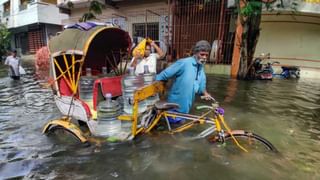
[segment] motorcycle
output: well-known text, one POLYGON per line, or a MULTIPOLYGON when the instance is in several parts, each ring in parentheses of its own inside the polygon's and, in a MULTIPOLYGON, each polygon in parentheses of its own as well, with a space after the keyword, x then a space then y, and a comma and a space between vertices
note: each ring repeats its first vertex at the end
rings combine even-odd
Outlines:
POLYGON ((281 78, 285 78, 287 79, 294 78, 299 79, 300 77, 300 68, 297 66, 281 66, 282 70, 283 71, 279 74, 274 74, 276 75, 280 75, 281 78))
POLYGON ((300 68, 297 66, 281 66, 282 72, 278 74, 274 73, 273 67, 271 67, 275 64, 280 64, 278 61, 268 62, 265 64, 262 62, 266 59, 270 59, 270 53, 266 54, 261 54, 260 57, 256 58, 253 63, 253 66, 255 70, 255 79, 264 80, 271 80, 275 77, 283 78, 285 79, 296 78, 296 79, 300 78, 300 68))
POLYGON ((270 59, 270 55, 269 53, 267 54, 261 54, 260 57, 256 58, 253 63, 254 70, 255 74, 255 79, 264 80, 271 80, 273 79, 273 75, 274 71, 272 67, 273 64, 277 62, 271 62, 273 63, 268 62, 267 64, 263 64, 263 61, 266 59, 270 59))

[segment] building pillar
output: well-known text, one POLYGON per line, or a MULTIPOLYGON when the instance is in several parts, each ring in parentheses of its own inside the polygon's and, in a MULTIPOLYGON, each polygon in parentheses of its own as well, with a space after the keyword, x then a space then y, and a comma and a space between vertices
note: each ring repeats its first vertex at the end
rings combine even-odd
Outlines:
MULTIPOLYGON (((239 70, 240 65, 241 49, 242 40, 243 28, 240 17, 239 13, 238 12, 237 25, 236 30, 236 34, 234 44, 233 55, 232 59, 231 72, 231 77, 233 78, 237 78, 239 70)), ((239 6, 241 10, 245 5, 245 0, 241 0, 239 3, 241 4, 239 6)))

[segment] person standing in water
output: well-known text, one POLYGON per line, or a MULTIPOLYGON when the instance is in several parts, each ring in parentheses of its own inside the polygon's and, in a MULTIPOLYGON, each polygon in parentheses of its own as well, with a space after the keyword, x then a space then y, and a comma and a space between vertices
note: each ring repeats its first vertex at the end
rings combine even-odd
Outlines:
POLYGON ((153 41, 151 43, 147 43, 145 48, 144 57, 141 57, 140 53, 137 53, 136 57, 133 58, 131 62, 131 67, 134 67, 135 69, 135 74, 138 75, 144 73, 144 66, 147 65, 150 73, 156 73, 156 70, 157 60, 163 58, 164 54, 160 47, 153 41), (156 51, 156 53, 151 53, 151 47, 153 47, 156 51))
POLYGON ((19 65, 20 67, 20 60, 17 56, 17 51, 15 50, 14 49, 11 53, 11 55, 7 57, 5 61, 5 66, 6 64, 9 68, 9 75, 12 79, 16 80, 20 80, 19 65))
POLYGON ((169 79, 174 78, 173 84, 169 92, 167 100, 172 103, 177 103, 180 107, 177 111, 181 113, 189 113, 195 98, 195 94, 203 95, 206 100, 213 99, 211 95, 207 92, 206 87, 206 76, 204 70, 204 65, 208 58, 211 47, 209 43, 205 39, 197 42, 193 49, 193 56, 181 59, 178 60, 160 73, 156 77, 156 81, 166 81, 169 79))

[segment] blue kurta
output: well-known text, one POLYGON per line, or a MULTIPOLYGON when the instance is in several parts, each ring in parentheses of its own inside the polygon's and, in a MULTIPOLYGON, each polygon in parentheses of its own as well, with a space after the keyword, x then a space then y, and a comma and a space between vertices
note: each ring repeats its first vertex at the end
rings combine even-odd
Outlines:
POLYGON ((156 80, 161 81, 165 81, 171 78, 174 78, 174 81, 172 87, 169 92, 168 97, 168 102, 176 103, 180 105, 180 109, 178 111, 182 113, 189 113, 189 111, 195 98, 195 94, 201 94, 205 91, 206 87, 206 78, 203 66, 202 64, 198 64, 194 56, 182 59, 177 61, 164 70, 156 76, 156 80))

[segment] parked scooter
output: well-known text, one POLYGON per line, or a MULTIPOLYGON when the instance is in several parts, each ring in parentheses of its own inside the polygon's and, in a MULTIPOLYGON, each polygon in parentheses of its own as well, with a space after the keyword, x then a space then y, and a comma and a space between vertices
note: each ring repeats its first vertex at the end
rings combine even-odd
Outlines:
POLYGON ((272 65, 278 62, 269 63, 271 62, 269 62, 265 64, 262 62, 266 59, 270 59, 270 53, 266 54, 262 54, 257 58, 254 60, 253 65, 255 72, 255 79, 266 80, 272 80, 273 76, 273 75, 274 69, 273 71, 272 65))
POLYGON ((282 70, 283 71, 279 74, 274 74, 275 76, 280 75, 281 78, 287 78, 285 79, 296 78, 296 79, 300 78, 300 68, 297 66, 281 66, 282 70))
POLYGON ((266 54, 262 54, 257 58, 255 59, 253 64, 255 71, 255 77, 256 79, 265 80, 272 80, 274 76, 275 77, 284 78, 286 79, 295 78, 297 79, 300 78, 300 68, 297 66, 281 66, 282 70, 282 72, 278 74, 275 74, 273 68, 271 67, 275 64, 280 64, 278 61, 268 62, 265 64, 263 62, 264 60, 269 59, 270 59, 270 53, 266 54))

